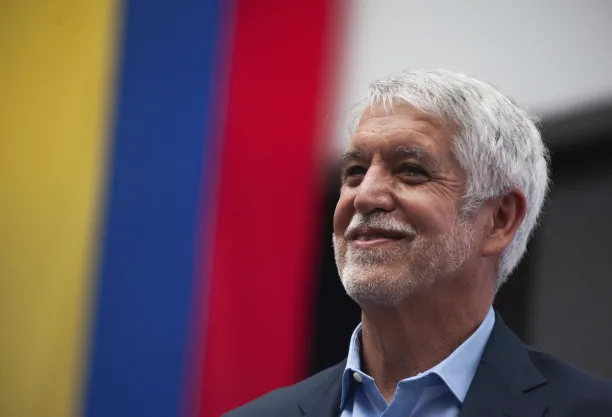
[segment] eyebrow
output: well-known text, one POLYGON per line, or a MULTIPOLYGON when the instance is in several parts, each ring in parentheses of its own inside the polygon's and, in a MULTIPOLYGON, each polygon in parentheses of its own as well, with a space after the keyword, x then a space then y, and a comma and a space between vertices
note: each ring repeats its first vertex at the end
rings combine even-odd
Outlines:
POLYGON ((365 159, 361 153, 355 150, 351 150, 344 153, 342 157, 342 162, 345 163, 354 160, 361 160, 365 159))
MULTIPOLYGON (((387 151, 385 157, 397 158, 399 156, 414 158, 430 168, 435 168, 440 164, 430 152, 423 148, 419 147, 404 146, 400 146, 390 153, 387 151)), ((370 153, 356 150, 351 150, 344 153, 342 159, 343 165, 349 162, 357 160, 366 160, 370 153)))

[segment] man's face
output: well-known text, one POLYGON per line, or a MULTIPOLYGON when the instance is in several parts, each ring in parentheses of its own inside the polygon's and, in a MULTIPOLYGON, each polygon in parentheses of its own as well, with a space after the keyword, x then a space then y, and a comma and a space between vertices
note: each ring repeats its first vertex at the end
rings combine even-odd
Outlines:
POLYGON ((459 217, 460 202, 465 188, 465 176, 451 152, 450 140, 454 132, 454 127, 409 106, 397 106, 392 114, 376 108, 365 110, 345 156, 342 173, 341 194, 335 211, 333 240, 338 270, 347 293, 358 302, 394 306, 411 294, 439 279, 444 279, 460 268, 472 252, 473 230, 469 221, 459 217))

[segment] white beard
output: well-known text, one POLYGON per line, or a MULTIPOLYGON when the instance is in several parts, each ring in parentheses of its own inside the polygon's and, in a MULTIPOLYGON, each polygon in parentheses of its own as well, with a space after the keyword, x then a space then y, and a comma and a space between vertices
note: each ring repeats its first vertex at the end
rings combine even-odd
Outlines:
POLYGON ((388 215, 377 213, 371 216, 356 214, 346 231, 352 230, 356 227, 376 227, 395 230, 399 228, 414 238, 400 241, 385 249, 351 249, 345 237, 340 238, 333 236, 335 258, 341 280, 348 295, 359 304, 370 303, 393 307, 398 305, 406 298, 424 285, 450 275, 462 266, 472 252, 473 231, 471 222, 459 219, 455 222, 451 231, 432 237, 415 236, 414 228, 399 222, 388 215))

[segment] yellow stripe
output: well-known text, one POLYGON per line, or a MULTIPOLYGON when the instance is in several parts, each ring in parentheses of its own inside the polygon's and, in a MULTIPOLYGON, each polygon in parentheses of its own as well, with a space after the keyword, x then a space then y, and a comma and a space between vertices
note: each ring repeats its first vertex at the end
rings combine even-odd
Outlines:
POLYGON ((118 8, 117 0, 0 0, 0 417, 65 417, 78 415, 81 401, 91 287, 106 142, 118 8))

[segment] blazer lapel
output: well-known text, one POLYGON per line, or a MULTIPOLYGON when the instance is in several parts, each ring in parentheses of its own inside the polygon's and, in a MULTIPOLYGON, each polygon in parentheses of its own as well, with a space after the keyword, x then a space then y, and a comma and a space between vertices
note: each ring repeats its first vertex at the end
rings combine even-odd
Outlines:
POLYGON ((490 337, 459 415, 461 417, 476 417, 487 416, 503 417, 541 417, 546 409, 546 405, 536 402, 537 396, 531 394, 538 388, 546 384, 546 380, 532 363, 524 345, 506 326, 500 316, 496 312, 496 323, 490 337))
POLYGON ((342 380, 343 372, 346 366, 346 360, 331 369, 327 380, 312 390, 306 398, 298 404, 305 417, 337 417, 340 413, 340 407, 342 380))

